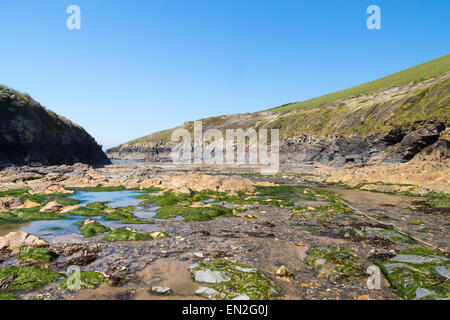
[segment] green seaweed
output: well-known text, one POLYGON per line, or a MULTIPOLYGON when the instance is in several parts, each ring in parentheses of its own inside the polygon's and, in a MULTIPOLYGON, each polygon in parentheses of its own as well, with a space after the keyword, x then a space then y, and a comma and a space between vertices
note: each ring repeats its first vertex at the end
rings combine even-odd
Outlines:
MULTIPOLYGON (((79 284, 79 289, 94 289, 104 283, 108 283, 108 279, 100 272, 93 272, 80 270, 78 274, 73 274, 67 278, 61 283, 60 288, 65 289, 72 289, 76 290, 75 288, 71 288, 70 281, 74 279, 71 278, 79 276, 80 283, 79 284)), ((76 281, 75 284, 76 286, 76 281)))
POLYGON ((181 206, 178 205, 174 206, 166 206, 157 210, 156 218, 165 219, 176 217, 182 215, 185 222, 186 221, 205 221, 213 219, 220 216, 235 217, 232 209, 227 208, 220 206, 214 205, 211 207, 195 207, 181 206))
POLYGON ((49 263, 54 261, 59 255, 50 249, 30 246, 23 246, 25 247, 21 247, 18 257, 20 261, 40 263, 49 263))
POLYGON ((134 211, 134 207, 128 207, 124 208, 120 208, 114 209, 109 208, 105 211, 105 215, 104 216, 106 220, 117 221, 124 224, 152 224, 155 222, 151 221, 138 219, 134 214, 133 211, 134 211))
POLYGON ((11 189, 3 191, 0 191, 0 198, 5 197, 14 197, 23 199, 42 204, 45 202, 42 195, 30 195, 28 191, 32 189, 30 188, 20 188, 16 189, 11 189))
POLYGON ((77 215, 87 217, 93 217, 102 216, 106 213, 103 212, 108 208, 106 205, 107 202, 93 202, 87 204, 83 207, 80 207, 70 211, 71 216, 72 215, 77 215))
POLYGON ((58 273, 51 270, 39 268, 34 266, 24 266, 20 267, 14 266, 0 268, 0 280, 7 277, 14 273, 17 273, 17 278, 13 282, 7 289, 6 292, 25 291, 29 291, 38 288, 56 281, 64 276, 58 273))
POLYGON ((23 300, 23 299, 17 296, 11 294, 7 294, 3 293, 0 292, 0 301, 15 300, 23 300))
POLYGON ((151 240, 153 239, 150 234, 141 233, 137 231, 133 230, 125 229, 114 229, 106 235, 103 239, 105 241, 111 242, 120 241, 136 241, 151 240))
POLYGON ((47 197, 48 200, 56 201, 59 204, 63 206, 71 206, 78 205, 81 203, 78 200, 67 197, 58 196, 56 197, 47 197))
POLYGON ((112 230, 96 221, 92 223, 85 225, 83 221, 82 221, 75 223, 80 227, 80 231, 83 236, 87 237, 91 237, 100 234, 106 233, 112 230))
POLYGON ((246 294, 251 300, 267 300, 272 298, 278 294, 277 288, 272 283, 267 276, 258 270, 247 265, 223 259, 206 259, 201 262, 195 267, 190 270, 193 277, 194 277, 196 271, 206 269, 221 272, 227 280, 213 285, 211 287, 220 293, 215 295, 211 298, 220 299, 232 299, 240 295, 246 294))
POLYGON ((32 208, 18 209, 13 209, 9 211, 4 213, 0 213, 0 224, 11 223, 16 223, 34 221, 50 220, 54 220, 61 219, 68 215, 68 213, 63 214, 61 213, 54 213, 40 212, 41 207, 36 207, 32 208))
POLYGON ((357 257, 357 256, 351 253, 346 248, 335 246, 323 246, 310 249, 306 252, 307 256, 304 261, 307 265, 312 266, 318 271, 325 274, 328 279, 335 282, 348 281, 352 282, 360 279, 365 276, 365 269, 357 257), (324 263, 320 264, 316 264, 319 259, 323 259, 324 263))
POLYGON ((375 261, 382 271, 388 280, 394 292, 401 297, 405 299, 435 299, 437 298, 450 299, 450 284, 447 278, 440 275, 437 271, 436 267, 441 267, 449 270, 450 266, 450 260, 446 258, 442 252, 423 248, 413 248, 400 251, 395 257, 385 261, 375 261), (400 256, 417 256, 417 259, 412 261, 398 261, 400 256), (418 290, 427 290, 428 294, 424 296, 417 296, 418 290))
POLYGON ((138 219, 133 213, 135 207, 117 208, 111 208, 106 205, 107 202, 94 202, 86 205, 87 206, 77 208, 68 212, 72 215, 78 215, 86 217, 96 217, 103 216, 106 220, 117 221, 126 224, 152 224, 155 222, 143 220, 138 219))

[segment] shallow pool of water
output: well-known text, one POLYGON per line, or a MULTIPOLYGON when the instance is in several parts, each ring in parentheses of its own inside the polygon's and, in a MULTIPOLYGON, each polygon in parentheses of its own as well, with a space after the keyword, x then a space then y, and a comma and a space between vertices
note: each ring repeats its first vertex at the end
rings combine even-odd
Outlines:
POLYGON ((152 219, 155 217, 157 209, 161 207, 155 206, 147 206, 145 207, 136 207, 134 211, 133 212, 136 217, 142 220, 147 220, 152 219))
MULTIPOLYGON (((4 236, 10 232, 19 231, 24 231, 42 238, 47 241, 56 239, 65 241, 82 239, 77 222, 83 221, 88 218, 81 216, 70 216, 55 220, 35 221, 23 223, 16 223, 0 225, 0 236, 4 236)), ((148 220, 154 217, 158 208, 157 206, 150 206, 142 207, 136 206, 143 200, 134 198, 135 196, 143 194, 142 192, 125 190, 123 191, 100 192, 82 191, 78 191, 69 197, 80 201, 80 205, 84 206, 90 203, 97 202, 106 202, 109 207, 116 208, 120 208, 132 206, 136 207, 134 213, 137 218, 143 220, 148 220)), ((133 225, 124 224, 116 221, 107 220, 103 217, 89 217, 89 219, 93 219, 110 228, 117 228, 126 226, 143 231, 152 231, 156 227, 153 225, 147 225, 143 224, 133 225)))
POLYGON ((80 201, 80 204, 84 206, 84 205, 95 202, 107 202, 107 205, 113 208, 121 208, 131 206, 136 206, 144 200, 133 198, 134 197, 142 194, 142 192, 126 190, 122 191, 99 192, 83 191, 78 191, 73 194, 70 198, 80 201))

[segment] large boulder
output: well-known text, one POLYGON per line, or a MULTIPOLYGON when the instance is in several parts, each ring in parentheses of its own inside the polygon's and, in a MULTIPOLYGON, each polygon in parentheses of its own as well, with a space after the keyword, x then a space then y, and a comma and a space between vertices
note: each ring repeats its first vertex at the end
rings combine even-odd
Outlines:
POLYGON ((16 232, 12 232, 5 236, 0 238, 0 251, 6 249, 12 252, 17 252, 23 246, 33 246, 40 247, 48 245, 47 242, 34 235, 21 231, 16 232))
POLYGON ((14 197, 4 197, 0 198, 0 212, 6 212, 12 209, 20 209, 31 208, 35 207, 40 206, 40 204, 29 200, 25 200, 20 198, 14 197))
POLYGON ((250 179, 238 177, 228 177, 230 178, 225 178, 219 188, 220 193, 221 192, 228 192, 232 194, 235 194, 240 191, 254 191, 254 184, 250 179))
POLYGON ((33 195, 36 194, 52 194, 57 193, 68 194, 72 194, 75 192, 72 190, 68 190, 66 189, 62 186, 58 184, 46 184, 39 181, 39 184, 35 185, 33 185, 31 190, 28 192, 33 195))
POLYGON ((25 204, 25 200, 20 198, 14 197, 4 197, 0 198, 0 209, 11 209, 18 208, 24 205, 25 204))
POLYGON ((47 203, 44 207, 40 209, 40 212, 51 213, 55 213, 61 211, 61 210, 63 207, 63 206, 59 204, 59 203, 55 201, 50 201, 52 202, 47 203))

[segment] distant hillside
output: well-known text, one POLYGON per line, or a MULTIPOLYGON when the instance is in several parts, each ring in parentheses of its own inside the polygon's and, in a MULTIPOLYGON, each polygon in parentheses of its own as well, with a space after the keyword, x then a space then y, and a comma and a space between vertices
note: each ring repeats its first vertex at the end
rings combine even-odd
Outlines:
POLYGON ((275 108, 275 110, 280 111, 292 110, 299 108, 311 108, 326 104, 337 100, 347 98, 370 94, 383 89, 402 86, 412 82, 417 83, 435 77, 441 76, 450 70, 450 54, 428 62, 399 72, 361 85, 322 96, 302 102, 293 103, 285 106, 275 108))
POLYGON ((101 164, 110 163, 106 155, 94 139, 81 127, 43 107, 28 95, 20 93, 5 86, 0 86, 0 164, 24 164, 39 163, 45 165, 52 165, 82 163, 91 164, 101 164))
MULTIPOLYGON (((291 140, 309 138, 313 144, 323 137, 336 137, 338 146, 344 146, 349 137, 356 136, 365 141, 374 136, 388 136, 392 130, 405 131, 403 136, 412 130, 418 129, 429 123, 443 123, 438 131, 444 131, 450 120, 450 54, 435 60, 359 86, 330 94, 303 102, 295 103, 264 111, 252 113, 227 115, 202 119, 204 129, 209 128, 225 129, 240 128, 276 128, 280 130, 282 140, 287 143, 291 140)), ((168 152, 171 145, 170 140, 171 134, 176 127, 145 136, 108 150, 108 155, 113 158, 136 159, 150 158, 157 161, 159 156, 168 152)), ((192 130, 193 122, 186 122, 181 127, 192 130)), ((421 143, 422 147, 413 149, 418 152, 428 143, 421 143)), ((327 142, 317 149, 327 149, 327 142)), ((405 160, 412 155, 409 155, 399 159, 405 160)), ((317 158, 306 156, 304 160, 317 158)), ((337 158, 331 156, 332 162, 337 158)))

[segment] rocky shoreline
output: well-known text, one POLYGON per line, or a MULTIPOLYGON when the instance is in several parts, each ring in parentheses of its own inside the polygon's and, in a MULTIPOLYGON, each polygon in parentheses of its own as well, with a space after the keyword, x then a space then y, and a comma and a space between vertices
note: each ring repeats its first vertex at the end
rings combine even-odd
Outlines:
POLYGON ((337 187, 325 182, 330 177, 294 170, 271 176, 263 176, 248 168, 181 168, 169 165, 126 162, 118 162, 101 168, 85 165, 42 167, 7 167, 0 172, 0 253, 0 299, 305 299, 448 299, 448 284, 449 216, 448 194, 420 186, 383 184, 337 187), (75 195, 80 192, 99 196, 130 191, 137 192, 136 205, 116 208, 102 202, 88 204, 77 202, 75 195), (374 265, 380 268, 381 289, 374 290, 367 287, 367 268, 374 265), (49 228, 44 231, 32 225, 49 219, 52 226, 60 226, 59 222, 69 222, 67 231, 49 228), (412 270, 418 267, 422 270, 420 282, 410 286, 401 278, 418 276, 412 270), (73 267, 79 267, 82 286, 78 288, 71 286, 74 274, 73 267), (140 218, 145 209, 156 215, 151 218, 140 218), (22 285, 32 274, 34 278, 31 285, 22 285), (21 230, 37 230, 36 235, 21 230), (69 220, 74 216, 81 216, 81 220, 69 220))
MULTIPOLYGON (((450 178, 448 108, 449 72, 436 77, 380 90, 318 104, 296 108, 289 105, 266 111, 204 119, 204 128, 281 128, 280 171, 271 175, 262 175, 260 165, 175 165, 169 156, 174 145, 169 142, 172 129, 150 135, 108 150, 108 157, 127 161, 110 161, 95 140, 80 127, 42 107, 28 96, 2 86, 0 92, 0 300, 35 299, 57 300, 70 299, 195 299, 250 300, 288 299, 325 300, 450 299, 450 237, 450 178)), ((192 121, 182 126, 192 130, 192 121)))

